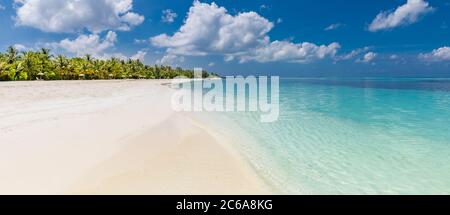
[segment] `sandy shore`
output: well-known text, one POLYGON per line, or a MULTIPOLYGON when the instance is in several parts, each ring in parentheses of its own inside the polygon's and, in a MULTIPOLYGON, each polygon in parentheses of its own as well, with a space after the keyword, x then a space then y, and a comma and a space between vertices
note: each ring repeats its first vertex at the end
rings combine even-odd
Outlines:
POLYGON ((71 81, 69 82, 16 82, 0 83, 0 194, 268 194, 269 190, 237 152, 229 149, 233 143, 224 138, 218 138, 209 131, 206 126, 200 126, 191 120, 186 114, 174 112, 170 107, 171 89, 161 85, 164 81, 71 81))

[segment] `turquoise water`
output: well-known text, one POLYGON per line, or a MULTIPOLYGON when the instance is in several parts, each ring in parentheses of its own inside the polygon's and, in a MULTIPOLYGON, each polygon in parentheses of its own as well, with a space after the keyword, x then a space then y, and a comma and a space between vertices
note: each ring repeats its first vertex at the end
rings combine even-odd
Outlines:
POLYGON ((237 139, 237 148, 262 178, 278 192, 292 194, 450 194, 450 80, 446 79, 281 79, 280 84, 280 119, 273 123, 260 123, 260 113, 249 112, 233 113, 202 113, 195 116, 221 132, 237 139))

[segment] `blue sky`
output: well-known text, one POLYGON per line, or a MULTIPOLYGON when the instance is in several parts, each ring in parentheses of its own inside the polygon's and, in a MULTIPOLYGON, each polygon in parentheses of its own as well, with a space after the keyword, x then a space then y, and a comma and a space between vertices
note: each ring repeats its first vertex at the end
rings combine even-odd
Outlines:
POLYGON ((200 67, 225 75, 278 74, 282 76, 369 76, 450 77, 450 0, 368 0, 364 1, 306 0, 291 1, 249 0, 235 1, 229 0, 207 1, 175 0, 20 0, 0 0, 0 47, 3 51, 11 44, 22 50, 44 47, 51 48, 53 52, 74 56, 90 53, 99 58, 113 57, 142 59, 148 64, 165 64, 187 68, 200 67))

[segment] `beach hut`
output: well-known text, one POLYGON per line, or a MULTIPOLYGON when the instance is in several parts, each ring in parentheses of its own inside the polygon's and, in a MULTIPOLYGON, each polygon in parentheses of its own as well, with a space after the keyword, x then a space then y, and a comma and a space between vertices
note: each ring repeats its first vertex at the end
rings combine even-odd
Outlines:
POLYGON ((40 76, 36 79, 41 80, 42 80, 44 75, 45 75, 45 74, 41 72, 36 75, 40 76))

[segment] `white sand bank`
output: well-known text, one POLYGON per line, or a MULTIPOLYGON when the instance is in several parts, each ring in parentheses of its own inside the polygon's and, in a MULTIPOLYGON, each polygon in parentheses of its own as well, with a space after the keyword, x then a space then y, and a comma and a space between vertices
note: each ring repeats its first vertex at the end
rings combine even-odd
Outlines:
POLYGON ((170 107, 171 89, 161 85, 162 81, 71 81, 69 82, 16 82, 0 83, 0 194, 265 194, 269 192, 267 188, 248 165, 234 152, 223 144, 233 144, 224 139, 217 140, 203 126, 199 127, 182 113, 174 113, 170 107))

